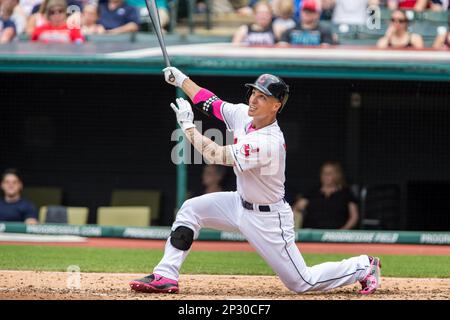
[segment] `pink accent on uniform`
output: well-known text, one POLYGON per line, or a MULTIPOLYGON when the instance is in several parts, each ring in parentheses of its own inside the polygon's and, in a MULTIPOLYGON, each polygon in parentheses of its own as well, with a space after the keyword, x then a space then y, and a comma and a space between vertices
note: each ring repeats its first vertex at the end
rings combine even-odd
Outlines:
POLYGON ((258 130, 252 126, 252 124, 251 122, 248 126, 246 132, 247 130, 247 134, 248 133, 258 130))
MULTIPOLYGON (((197 104, 206 101, 210 98, 215 95, 215 94, 210 91, 206 89, 202 88, 195 96, 193 99, 194 104, 197 104)), ((220 109, 223 102, 221 99, 217 100, 212 103, 213 111, 213 115, 217 118, 222 121, 224 121, 223 117, 222 117, 220 109)))

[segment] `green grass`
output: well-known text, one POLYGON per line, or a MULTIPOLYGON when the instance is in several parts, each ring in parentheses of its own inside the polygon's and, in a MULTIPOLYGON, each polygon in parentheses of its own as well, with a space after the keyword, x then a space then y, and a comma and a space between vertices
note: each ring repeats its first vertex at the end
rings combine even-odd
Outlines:
MULTIPOLYGON (((69 265, 78 265, 83 272, 149 273, 159 261, 163 254, 161 250, 126 249, 84 248, 37 246, 5 245, 0 247, 0 270, 31 270, 54 271, 65 271, 69 265)), ((194 274, 274 275, 267 265, 255 252, 194 252, 190 253, 183 266, 182 273, 194 274)), ((383 276, 400 277, 429 277, 450 278, 450 256, 418 256, 382 255, 383 271, 383 276)), ((328 261, 335 261, 350 257, 352 255, 336 254, 305 254, 304 258, 309 266, 328 261)))

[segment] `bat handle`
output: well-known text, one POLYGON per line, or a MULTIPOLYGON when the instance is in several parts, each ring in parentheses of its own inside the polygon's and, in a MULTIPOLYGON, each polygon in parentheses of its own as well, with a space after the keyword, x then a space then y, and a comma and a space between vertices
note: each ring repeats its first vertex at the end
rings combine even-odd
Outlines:
POLYGON ((175 77, 172 72, 170 72, 169 79, 170 82, 175 82, 175 77))

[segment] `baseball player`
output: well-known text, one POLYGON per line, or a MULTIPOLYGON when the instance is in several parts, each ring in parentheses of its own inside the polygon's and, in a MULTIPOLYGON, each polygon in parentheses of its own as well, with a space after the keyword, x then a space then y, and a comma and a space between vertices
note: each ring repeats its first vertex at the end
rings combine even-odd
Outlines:
POLYGON ((233 104, 222 100, 213 93, 199 86, 174 66, 163 70, 167 82, 181 88, 200 110, 223 121, 228 129, 232 131, 234 136, 234 145, 221 146, 201 134, 193 123, 194 116, 190 103, 182 98, 175 99, 177 104, 171 104, 180 126, 191 143, 203 156, 208 162, 226 166, 233 166, 237 179, 237 191, 212 193, 186 200, 178 212, 170 236, 166 243, 164 256, 151 275, 130 282, 132 290, 143 292, 178 293, 179 271, 190 250, 192 243, 198 236, 201 228, 211 228, 226 231, 242 233, 251 245, 277 274, 286 287, 295 292, 321 291, 352 284, 358 281, 362 284, 361 294, 371 294, 380 286, 380 258, 362 255, 336 262, 330 262, 308 267, 295 243, 293 213, 290 206, 284 199, 285 166, 286 152, 284 136, 277 122, 276 116, 283 108, 288 100, 289 88, 281 78, 268 74, 263 74, 255 82, 244 85, 248 88, 246 104, 233 104), (176 77, 174 82, 169 81, 170 72, 176 77))

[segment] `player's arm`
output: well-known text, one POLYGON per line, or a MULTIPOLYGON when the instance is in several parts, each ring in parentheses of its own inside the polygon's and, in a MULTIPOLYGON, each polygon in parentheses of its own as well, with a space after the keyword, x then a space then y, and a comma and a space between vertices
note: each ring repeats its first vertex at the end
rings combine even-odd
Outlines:
POLYGON ((197 85, 197 84, 175 67, 168 67, 163 70, 165 74, 165 78, 168 83, 181 88, 194 104, 197 109, 209 116, 213 116, 217 118, 222 121, 224 121, 223 117, 221 113, 221 109, 223 101, 210 91, 197 85), (173 74, 175 81, 171 82, 168 77, 173 74))
POLYGON ((196 150, 200 152, 207 161, 208 163, 213 164, 229 166, 233 166, 234 160, 229 148, 226 146, 221 146, 216 143, 208 138, 204 136, 194 127, 193 127, 186 130, 185 133, 188 140, 189 140, 196 150))
POLYGON ((178 107, 172 103, 171 106, 176 114, 178 123, 185 133, 187 138, 197 151, 201 153, 208 163, 222 165, 231 166, 234 164, 234 160, 230 150, 227 146, 221 146, 210 139, 204 136, 198 131, 193 123, 193 119, 194 117, 190 103, 182 98, 176 99, 178 107))

